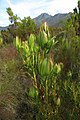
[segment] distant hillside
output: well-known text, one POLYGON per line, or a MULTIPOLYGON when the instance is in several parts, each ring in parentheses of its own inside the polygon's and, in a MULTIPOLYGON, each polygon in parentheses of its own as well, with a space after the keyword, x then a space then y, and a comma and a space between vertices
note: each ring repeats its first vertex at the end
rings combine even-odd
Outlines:
POLYGON ((4 27, 1 27, 0 25, 0 31, 3 30, 7 30, 8 26, 4 27))
POLYGON ((67 14, 60 14, 60 13, 53 16, 50 15, 46 13, 42 13, 42 14, 35 18, 34 19, 34 20, 38 27, 40 27, 40 25, 43 24, 41 23, 46 21, 47 22, 49 26, 57 27, 61 27, 65 25, 64 24, 67 18, 71 16, 70 15, 69 13, 67 14))
POLYGON ((38 27, 39 26, 43 23, 41 22, 43 22, 47 20, 48 18, 52 17, 52 16, 46 13, 42 13, 42 14, 35 18, 34 19, 34 20, 38 27))
MULTIPOLYGON (((44 23, 46 21, 47 22, 49 26, 56 27, 63 27, 65 22, 68 17, 70 17, 70 14, 69 13, 63 14, 59 13, 53 16, 46 13, 43 13, 41 14, 35 18, 34 19, 34 20, 38 27, 40 27, 43 21, 44 23)), ((6 29, 10 26, 2 27, 0 25, 0 31, 3 30, 8 30, 6 29)))

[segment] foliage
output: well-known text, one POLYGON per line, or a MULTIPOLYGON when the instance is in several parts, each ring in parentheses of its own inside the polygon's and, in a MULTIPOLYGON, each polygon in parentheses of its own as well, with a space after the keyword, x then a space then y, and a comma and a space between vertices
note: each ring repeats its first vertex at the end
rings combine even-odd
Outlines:
POLYGON ((14 21, 10 28, 6 31, 2 31, 0 37, 0 42, 2 45, 2 37, 3 39, 3 44, 5 38, 5 41, 10 41, 14 40, 13 43, 15 45, 16 49, 12 45, 2 46, 0 48, 0 119, 9 120, 9 119, 18 120, 53 120, 66 120, 64 119, 71 120, 79 120, 80 118, 80 33, 79 35, 80 28, 80 0, 78 2, 78 8, 75 8, 73 13, 71 13, 71 16, 67 21, 64 29, 62 29, 50 28, 51 34, 51 36, 49 30, 49 29, 46 22, 41 25, 39 33, 38 34, 38 31, 36 36, 32 33, 35 33, 36 27, 35 23, 34 22, 30 17, 26 17, 22 20, 16 15, 14 15, 11 9, 12 8, 7 8, 7 12, 9 15, 10 20, 14 21))
POLYGON ((23 90, 21 85, 17 78, 18 74, 18 67, 19 69, 18 65, 20 64, 18 60, 17 59, 15 50, 13 46, 10 45, 0 48, 0 119, 7 120, 15 119, 16 113, 16 108, 19 103, 21 98, 23 97, 23 90))
POLYGON ((29 17, 24 17, 24 19, 23 19, 19 22, 17 24, 17 28, 15 30, 15 35, 19 36, 24 42, 27 38, 28 38, 31 33, 35 33, 36 29, 36 25, 34 21, 29 17))
POLYGON ((3 41, 1 33, 0 34, 0 47, 3 43, 3 41))
POLYGON ((7 9, 7 14, 8 12, 10 22, 13 23, 13 21, 16 26, 16 24, 18 19, 20 19, 16 14, 15 16, 11 8, 9 6, 7 9))
MULTIPOLYGON (((75 105, 76 103, 77 102, 78 106, 80 106, 78 100, 79 102, 79 90, 80 86, 77 86, 78 88, 79 89, 75 88, 76 83, 72 83, 67 81, 63 82, 64 81, 60 81, 60 75, 62 64, 62 63, 57 64, 53 64, 52 58, 51 58, 49 54, 50 54, 50 50, 54 43, 52 45, 53 39, 50 39, 50 37, 48 29, 46 25, 46 24, 41 26, 40 32, 36 40, 34 35, 31 35, 28 41, 24 42, 20 47, 19 54, 20 54, 27 69, 26 69, 28 74, 29 74, 34 81, 34 86, 30 88, 29 95, 36 100, 36 104, 38 107, 38 112, 36 116, 36 119, 54 119, 59 119, 63 118, 64 119, 68 117, 68 118, 72 119, 75 117, 74 114, 75 111, 79 112, 79 107, 76 108, 75 105), (71 102, 70 106, 72 106, 74 102, 74 107, 71 108, 71 110, 72 113, 68 112, 68 114, 64 113, 61 113, 61 112, 66 104, 64 103, 70 104, 66 102, 69 100, 71 100, 71 102), (66 97, 65 94, 68 95, 65 101, 63 97, 66 97), (70 90, 69 88, 71 88, 71 92, 70 90), (75 96, 76 93, 76 98, 75 96), (76 101, 75 100, 77 99, 77 101, 76 101), (51 45, 50 43, 51 41, 51 45), (46 43, 46 47, 45 45, 46 43), (48 48, 47 46, 48 44, 48 48), (38 54, 38 56, 36 55, 38 54), (38 50, 38 53, 37 52, 38 50)), ((70 110, 69 108, 66 108, 65 111, 66 111, 70 110)), ((69 46, 65 46, 67 50, 67 48, 69 46)), ((78 113, 76 114, 75 112, 76 116, 78 113)), ((64 40, 63 43, 64 45, 64 40)))
POLYGON ((76 22, 75 20, 76 15, 78 15, 78 13, 77 13, 71 13, 71 18, 67 20, 67 23, 66 23, 64 31, 57 35, 56 40, 58 41, 55 47, 54 53, 54 57, 55 61, 60 62, 61 62, 65 65, 64 66, 62 74, 62 77, 60 78, 67 79, 71 79, 72 81, 75 80, 79 81, 80 79, 80 37, 78 33, 79 33, 78 31, 79 27, 78 29, 79 25, 78 20, 78 17, 76 22), (78 26, 76 26, 77 24, 78 26), (70 73, 72 74, 69 74, 70 73))
MULTIPOLYGON (((47 96, 48 98, 48 87, 50 87, 51 85, 51 83, 49 83, 48 82, 52 75, 53 76, 54 74, 58 74, 61 70, 61 64, 54 64, 53 66, 53 62, 51 57, 50 56, 50 51, 52 47, 53 46, 55 45, 54 38, 50 38, 50 36, 47 25, 45 24, 47 23, 45 23, 41 26, 39 34, 36 40, 35 36, 31 34, 28 41, 22 42, 22 46, 20 41, 19 38, 16 38, 16 46, 21 56, 27 70, 27 72, 31 77, 34 81, 35 88, 36 86, 38 91, 39 91, 40 94, 41 89, 43 89, 44 93, 43 93, 45 98, 48 99, 47 96), (42 88, 39 88, 41 87, 42 85, 42 88), (38 80, 39 78, 39 82, 38 80), (47 85, 49 84, 49 86, 47 85), (17 42, 18 41, 20 42, 17 42)), ((43 95, 40 95, 40 97, 43 97, 43 95)))
POLYGON ((38 100, 38 113, 36 115, 37 120, 43 119, 54 120, 66 120, 64 119, 72 120, 77 118, 77 120, 79 120, 80 114, 79 116, 80 108, 80 101, 79 103, 80 97, 79 98, 80 94, 80 84, 78 84, 75 82, 71 83, 71 81, 67 81, 63 82, 64 81, 59 81, 53 80, 52 86, 50 90, 49 97, 49 101, 47 105, 47 103, 43 101, 44 102, 39 102, 38 100))
POLYGON ((74 11, 75 12, 71 14, 72 22, 73 25, 75 29, 76 33, 76 35, 79 35, 80 37, 80 0, 78 0, 78 7, 73 9, 74 11))
POLYGON ((9 18, 12 24, 9 29, 9 31, 13 37, 14 38, 16 36, 18 36, 24 41, 28 38, 31 33, 35 33, 36 29, 36 25, 33 19, 30 18, 30 15, 29 17, 25 17, 22 19, 16 15, 14 15, 13 10, 12 12, 11 8, 7 8, 7 12, 9 16, 9 18))
POLYGON ((56 36, 52 38, 50 36, 48 28, 46 23, 45 23, 41 26, 39 34, 37 37, 37 39, 32 33, 28 39, 29 40, 21 43, 20 41, 20 46, 18 51, 23 61, 23 63, 25 66, 26 73, 34 80, 33 85, 34 86, 30 87, 28 95, 32 98, 35 104, 35 106, 37 106, 36 110, 37 114, 35 116, 37 120, 42 119, 47 119, 51 120, 51 119, 55 120, 60 119, 74 119, 78 118, 79 120, 79 116, 80 102, 79 104, 80 98, 80 93, 79 88, 80 90, 80 86, 77 82, 78 80, 79 82, 79 58, 76 56, 80 54, 76 53, 80 50, 79 36, 76 36, 76 33, 74 28, 72 25, 72 23, 67 23, 67 25, 66 30, 60 33, 59 36, 56 36), (52 49, 54 49, 54 58, 51 56, 52 52, 52 49), (76 75, 78 74, 77 78, 76 76, 75 78, 74 74, 76 75), (76 80, 76 82, 75 82, 72 80, 76 80), (74 32, 74 36, 73 34, 74 32), (55 48, 54 46, 55 44, 55 48), (77 45, 77 49, 76 47, 77 45), (76 70, 76 74, 75 72, 76 70))

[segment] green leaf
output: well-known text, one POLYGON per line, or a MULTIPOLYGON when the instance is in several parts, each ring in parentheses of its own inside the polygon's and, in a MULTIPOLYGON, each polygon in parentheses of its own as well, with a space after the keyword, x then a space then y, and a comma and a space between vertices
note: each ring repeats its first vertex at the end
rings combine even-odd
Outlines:
POLYGON ((32 52, 34 49, 34 45, 35 37, 32 33, 29 38, 29 46, 32 52))
POLYGON ((38 91, 35 87, 31 87, 29 91, 29 96, 32 96, 30 97, 36 98, 38 95, 38 91))

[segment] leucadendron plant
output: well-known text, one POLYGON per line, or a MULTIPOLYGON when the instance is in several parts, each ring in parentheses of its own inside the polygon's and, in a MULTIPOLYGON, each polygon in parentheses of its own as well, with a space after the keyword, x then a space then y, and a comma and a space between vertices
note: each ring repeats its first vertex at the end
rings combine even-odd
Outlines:
POLYGON ((26 41, 21 42, 21 39, 17 37, 16 36, 16 40, 15 45, 23 61, 23 65, 24 63, 28 74, 30 75, 34 82, 34 86, 38 92, 41 98, 43 98, 44 97, 48 103, 48 101, 49 87, 51 86, 51 82, 50 80, 53 75, 57 75, 61 70, 61 66, 63 65, 59 64, 54 64, 53 61, 53 57, 51 57, 51 51, 52 47, 57 43, 54 40, 55 37, 52 37, 51 39, 48 27, 46 21, 45 24, 44 22, 40 28, 39 34, 36 38, 35 35, 31 34, 28 40, 26 41), (40 92, 43 91, 43 93, 40 92))
MULTIPOLYGON (((33 81, 33 85, 29 88, 28 94, 32 101, 35 105, 34 111, 34 115, 32 115, 36 117, 36 120, 66 120, 64 119, 72 120, 74 119, 75 120, 80 118, 79 112, 80 114, 80 82, 79 84, 75 81, 72 82, 70 81, 72 76, 72 71, 69 71, 67 77, 68 75, 68 80, 65 79, 63 80, 62 76, 61 76, 64 69, 63 68, 63 63, 56 63, 56 61, 54 58, 52 50, 54 50, 56 42, 55 37, 57 40, 56 36, 55 36, 51 38, 48 28, 47 23, 43 23, 40 29, 39 33, 37 37, 36 37, 32 33, 27 41, 21 41, 20 38, 16 37, 15 45, 18 51, 19 55, 22 59, 26 72, 30 77, 33 81)), ((69 49, 70 46, 67 42, 65 48, 68 49, 69 49)))
MULTIPOLYGON (((36 100, 38 105, 39 105, 40 102, 44 101, 44 103, 46 103, 47 107, 50 103, 50 97, 52 93, 51 94, 51 90, 53 87, 53 84, 57 84, 56 83, 57 77, 60 73, 63 66, 63 64, 61 63, 54 63, 54 59, 52 55, 51 56, 51 51, 55 45, 56 44, 55 40, 55 36, 51 38, 48 27, 46 21, 45 24, 44 22, 40 28, 39 34, 36 38, 35 35, 31 34, 28 40, 26 41, 21 42, 21 41, 17 36, 16 39, 15 45, 23 61, 23 63, 25 66, 27 74, 33 79, 33 85, 30 89, 29 92, 29 96, 30 96, 36 100)), ((60 104, 60 98, 55 95, 55 102, 58 107, 60 104)), ((57 89, 58 88, 54 85, 56 88, 54 89, 57 89)), ((39 117, 40 113, 39 115, 36 117, 39 117)), ((54 90, 53 92, 55 92, 54 90)))

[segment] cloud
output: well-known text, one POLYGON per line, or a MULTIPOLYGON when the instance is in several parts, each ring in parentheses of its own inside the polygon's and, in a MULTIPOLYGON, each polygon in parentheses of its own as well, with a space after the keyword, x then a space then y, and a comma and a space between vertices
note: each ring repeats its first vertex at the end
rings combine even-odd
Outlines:
POLYGON ((9 5, 9 7, 12 7, 11 1, 10 0, 6 0, 9 5))
POLYGON ((30 16, 33 18, 40 14, 44 12, 47 12, 48 14, 48 6, 50 6, 51 2, 52 1, 54 0, 50 0, 50 2, 47 0, 47 3, 46 0, 38 1, 36 0, 32 1, 34 0, 30 0, 24 1, 26 0, 22 1, 21 1, 15 4, 12 4, 10 0, 7 0, 7 2, 12 9, 12 10, 14 13, 15 14, 19 15, 22 19, 25 15, 25 17, 30 16))
MULTIPOLYGON (((31 18, 33 18, 37 16, 42 13, 47 13, 53 15, 57 13, 65 13, 73 11, 73 8, 77 6, 77 0, 40 0, 42 1, 34 0, 6 0, 7 7, 11 7, 12 11, 20 17, 22 18, 24 17, 31 16, 31 18)), ((7 21, 8 20, 8 16, 5 16, 4 23, 6 18, 7 21)), ((2 17, 4 18, 4 13, 2 17)), ((6 24, 10 23, 8 22, 6 23, 4 24, 6 24)), ((2 19, 1 16, 0 18, 2 19)), ((0 23, 2 23, 1 21, 0 23)))
POLYGON ((43 12, 46 12, 53 15, 58 12, 64 12, 62 13, 73 11, 74 6, 78 5, 77 4, 76 0, 74 0, 74 3, 73 0, 65 0, 67 1, 63 0, 44 0, 40 1, 34 0, 35 1, 31 0, 29 0, 25 1, 27 0, 17 2, 16 4, 12 4, 10 0, 7 0, 8 3, 11 8, 12 8, 13 12, 23 18, 25 15, 25 17, 30 16, 33 18, 34 17, 38 15, 43 12))
POLYGON ((63 0, 55 0, 51 2, 51 4, 48 9, 50 10, 48 11, 52 14, 55 14, 56 12, 65 13, 72 12, 75 6, 76 7, 77 6, 77 2, 78 1, 74 0, 74 3, 73 0, 65 0, 67 1, 63 0))
POLYGON ((0 15, 0 19, 1 17, 0 22, 0 26, 4 26, 9 25, 10 22, 9 21, 8 17, 9 17, 7 13, 6 12, 2 12, 0 15))
POLYGON ((25 2, 26 1, 22 2, 18 2, 15 4, 11 3, 11 1, 10 0, 6 0, 9 6, 10 8, 11 6, 11 8, 15 15, 16 14, 20 16, 20 17, 29 16, 31 14, 32 4, 32 3, 27 2, 29 1, 25 2))

